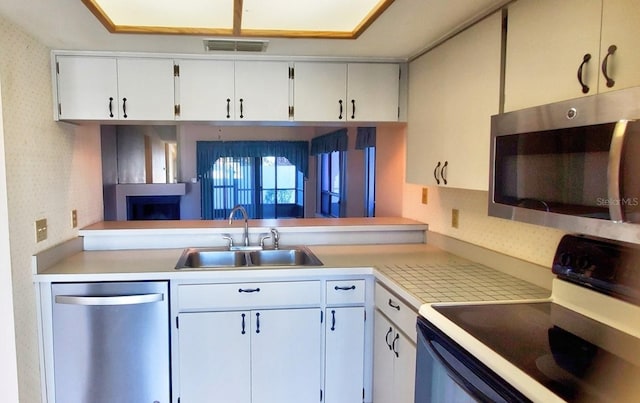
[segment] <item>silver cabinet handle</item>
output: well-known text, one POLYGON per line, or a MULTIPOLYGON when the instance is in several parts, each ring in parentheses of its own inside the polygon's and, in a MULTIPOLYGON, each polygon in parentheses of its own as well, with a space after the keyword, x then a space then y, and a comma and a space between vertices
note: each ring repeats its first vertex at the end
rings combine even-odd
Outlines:
POLYGON ((85 296, 63 295, 58 295, 54 298, 56 303, 73 305, 96 306, 121 305, 133 305, 157 302, 164 300, 164 295, 161 293, 156 293, 152 294, 127 295, 115 296, 85 296))

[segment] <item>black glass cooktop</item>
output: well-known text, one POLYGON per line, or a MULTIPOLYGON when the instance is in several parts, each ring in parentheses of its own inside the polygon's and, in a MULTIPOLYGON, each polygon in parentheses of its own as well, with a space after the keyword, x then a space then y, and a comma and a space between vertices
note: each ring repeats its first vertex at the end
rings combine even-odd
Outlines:
POLYGON ((435 309, 530 376, 567 401, 586 402, 640 402, 640 342, 634 337, 551 302, 518 303, 440 306, 435 309))

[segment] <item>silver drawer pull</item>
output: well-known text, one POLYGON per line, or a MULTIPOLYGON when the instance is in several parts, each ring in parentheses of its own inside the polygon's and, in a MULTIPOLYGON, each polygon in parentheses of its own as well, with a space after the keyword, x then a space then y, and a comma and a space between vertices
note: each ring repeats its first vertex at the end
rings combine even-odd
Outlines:
POLYGON ((400 311, 400 305, 393 302, 391 298, 389 298, 388 303, 389 306, 399 311, 400 311))
POLYGON ((156 293, 152 294, 127 295, 113 296, 85 296, 63 295, 58 295, 54 298, 56 303, 73 305, 96 306, 121 305, 133 305, 157 302, 164 300, 164 295, 161 293, 156 293))

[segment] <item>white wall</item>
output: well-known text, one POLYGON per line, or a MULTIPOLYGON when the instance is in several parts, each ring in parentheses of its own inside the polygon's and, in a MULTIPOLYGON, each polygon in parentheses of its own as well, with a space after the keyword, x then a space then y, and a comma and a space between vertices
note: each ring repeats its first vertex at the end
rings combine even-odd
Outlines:
MULTIPOLYGON (((0 113, 0 321, 3 325, 0 329, 0 389, 6 402, 18 402, 18 387, 17 364, 14 324, 12 278, 11 271, 11 257, 9 231, 9 220, 7 203, 4 136, 2 113, 0 113)), ((0 111, 2 111, 2 89, 0 80, 0 111)))
POLYGON ((376 136, 376 179, 375 212, 377 217, 395 217, 402 216, 405 169, 406 151, 406 125, 387 125, 378 125, 376 136))
POLYGON ((71 209, 77 209, 79 228, 102 219, 102 189, 99 127, 95 125, 77 126, 54 122, 50 62, 50 51, 4 17, 0 16, 0 74, 6 170, 11 260, 11 275, 15 325, 19 395, 20 403, 41 402, 36 312, 36 302, 31 270, 31 255, 76 236, 78 230, 71 227, 71 209), (48 222, 48 240, 36 244, 34 221, 45 217, 48 222))

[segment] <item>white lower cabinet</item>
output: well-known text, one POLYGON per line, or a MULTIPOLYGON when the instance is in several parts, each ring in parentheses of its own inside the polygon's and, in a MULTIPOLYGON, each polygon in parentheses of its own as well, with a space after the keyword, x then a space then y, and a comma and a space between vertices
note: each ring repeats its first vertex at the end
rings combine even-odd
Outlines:
POLYGON ((374 403, 414 403, 414 396, 416 353, 416 345, 379 311, 375 310, 374 339, 374 364, 373 399, 374 403))
POLYGON ((416 355, 416 341, 417 335, 416 328, 417 312, 386 288, 379 283, 375 284, 375 303, 373 349, 374 358, 373 363, 373 402, 378 403, 414 403, 414 398, 416 355))
POLYGON ((316 308, 301 309, 270 309, 245 311, 182 313, 178 315, 180 396, 180 403, 219 402, 231 401, 235 403, 306 402, 319 401, 321 386, 321 333, 320 310, 316 308))
POLYGON ((324 401, 331 403, 354 403, 363 401, 364 373, 365 307, 337 307, 326 309, 325 334, 326 339, 325 362, 325 390, 324 401))

